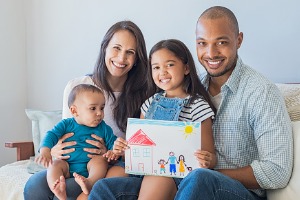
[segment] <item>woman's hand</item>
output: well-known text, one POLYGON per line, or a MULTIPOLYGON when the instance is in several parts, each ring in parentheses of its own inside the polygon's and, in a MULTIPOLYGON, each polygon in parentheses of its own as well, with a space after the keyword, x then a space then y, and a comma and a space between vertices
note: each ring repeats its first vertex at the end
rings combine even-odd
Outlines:
POLYGON ((68 133, 64 135, 63 136, 58 142, 51 150, 51 156, 56 159, 67 159, 71 156, 65 154, 68 154, 75 151, 75 148, 63 149, 66 147, 70 147, 76 145, 76 142, 74 141, 64 142, 64 140, 73 136, 75 134, 73 133, 68 133))
POLYGON ((198 161, 200 169, 201 168, 212 168, 213 165, 214 167, 216 160, 215 162, 216 158, 215 155, 207 151, 201 150, 199 149, 194 152, 194 155, 198 161))
POLYGON ((102 155, 107 152, 107 149, 105 145, 104 140, 100 137, 94 134, 93 134, 90 136, 97 140, 96 141, 94 140, 86 140, 86 142, 98 148, 84 148, 84 152, 85 151, 89 153, 91 154, 88 154, 88 157, 91 158, 98 155, 102 155))
POLYGON ((113 149, 113 153, 119 156, 123 156, 126 149, 130 149, 129 148, 128 144, 126 140, 120 137, 116 139, 114 143, 113 149))

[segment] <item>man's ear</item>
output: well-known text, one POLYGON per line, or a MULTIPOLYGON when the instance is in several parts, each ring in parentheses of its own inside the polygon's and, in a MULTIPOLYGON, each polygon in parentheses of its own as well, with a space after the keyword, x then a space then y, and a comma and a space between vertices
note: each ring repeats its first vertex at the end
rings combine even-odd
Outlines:
POLYGON ((237 39, 238 40, 237 45, 238 50, 241 46, 243 39, 243 32, 240 32, 237 39))
POLYGON ((77 107, 75 105, 71 105, 70 110, 71 114, 75 117, 79 116, 78 115, 77 111, 77 107))

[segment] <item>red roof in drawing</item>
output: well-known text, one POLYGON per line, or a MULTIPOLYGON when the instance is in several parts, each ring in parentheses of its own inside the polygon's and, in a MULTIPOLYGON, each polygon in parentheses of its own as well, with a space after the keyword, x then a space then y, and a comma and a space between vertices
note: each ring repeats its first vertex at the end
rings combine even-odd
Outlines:
POLYGON ((139 145, 146 146, 144 145, 151 146, 156 146, 156 144, 143 132, 140 128, 136 133, 129 138, 128 143, 132 145, 139 145))

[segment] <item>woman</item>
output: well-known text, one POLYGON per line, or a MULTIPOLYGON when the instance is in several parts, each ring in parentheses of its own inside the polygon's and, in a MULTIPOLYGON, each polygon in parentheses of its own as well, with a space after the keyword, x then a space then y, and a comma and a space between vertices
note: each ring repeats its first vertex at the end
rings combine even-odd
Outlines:
MULTIPOLYGON (((140 107, 142 104, 151 93, 153 86, 144 78, 147 74, 147 56, 146 47, 143 35, 141 31, 137 25, 130 21, 120 21, 113 25, 106 33, 101 44, 99 56, 92 75, 77 78, 70 81, 67 85, 64 92, 63 113, 63 118, 71 116, 67 104, 67 100, 70 90, 75 86, 82 83, 87 83, 95 85, 103 90, 107 99, 105 109, 105 122, 111 126, 116 136, 125 138, 125 132, 128 117, 132 117, 139 118, 140 114, 140 107)), ((48 186, 46 180, 46 170, 35 174, 28 180, 25 186, 24 193, 24 199, 32 200, 49 199, 55 198, 48 186)), ((51 154, 56 159, 68 159, 68 156, 62 156, 73 151, 74 149, 63 150, 64 147, 74 145, 74 142, 61 143, 67 138, 72 136, 72 133, 68 133, 65 137, 61 138, 57 145, 52 149, 51 154)), ((72 178, 66 180, 66 186, 68 199, 75 199, 80 195, 81 190, 78 184, 72 178)), ((90 140, 86 142, 98 147, 94 149, 87 149, 91 157, 95 154, 102 154, 106 152, 106 148, 103 144, 103 140, 95 135, 91 135, 97 140, 90 140)), ((125 176, 124 170, 121 163, 119 163, 109 169, 106 177, 119 176, 125 176)))

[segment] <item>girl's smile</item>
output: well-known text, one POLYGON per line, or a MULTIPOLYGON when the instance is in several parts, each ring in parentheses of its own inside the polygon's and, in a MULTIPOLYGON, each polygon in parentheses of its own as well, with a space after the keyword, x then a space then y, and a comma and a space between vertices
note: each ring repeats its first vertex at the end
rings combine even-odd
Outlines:
POLYGON ((152 77, 155 83, 158 87, 166 92, 166 96, 171 96, 184 97, 187 95, 183 87, 184 77, 189 73, 189 69, 186 64, 183 63, 180 59, 175 56, 173 52, 172 52, 167 49, 163 48, 161 49, 156 51, 152 54, 151 61, 152 77))

